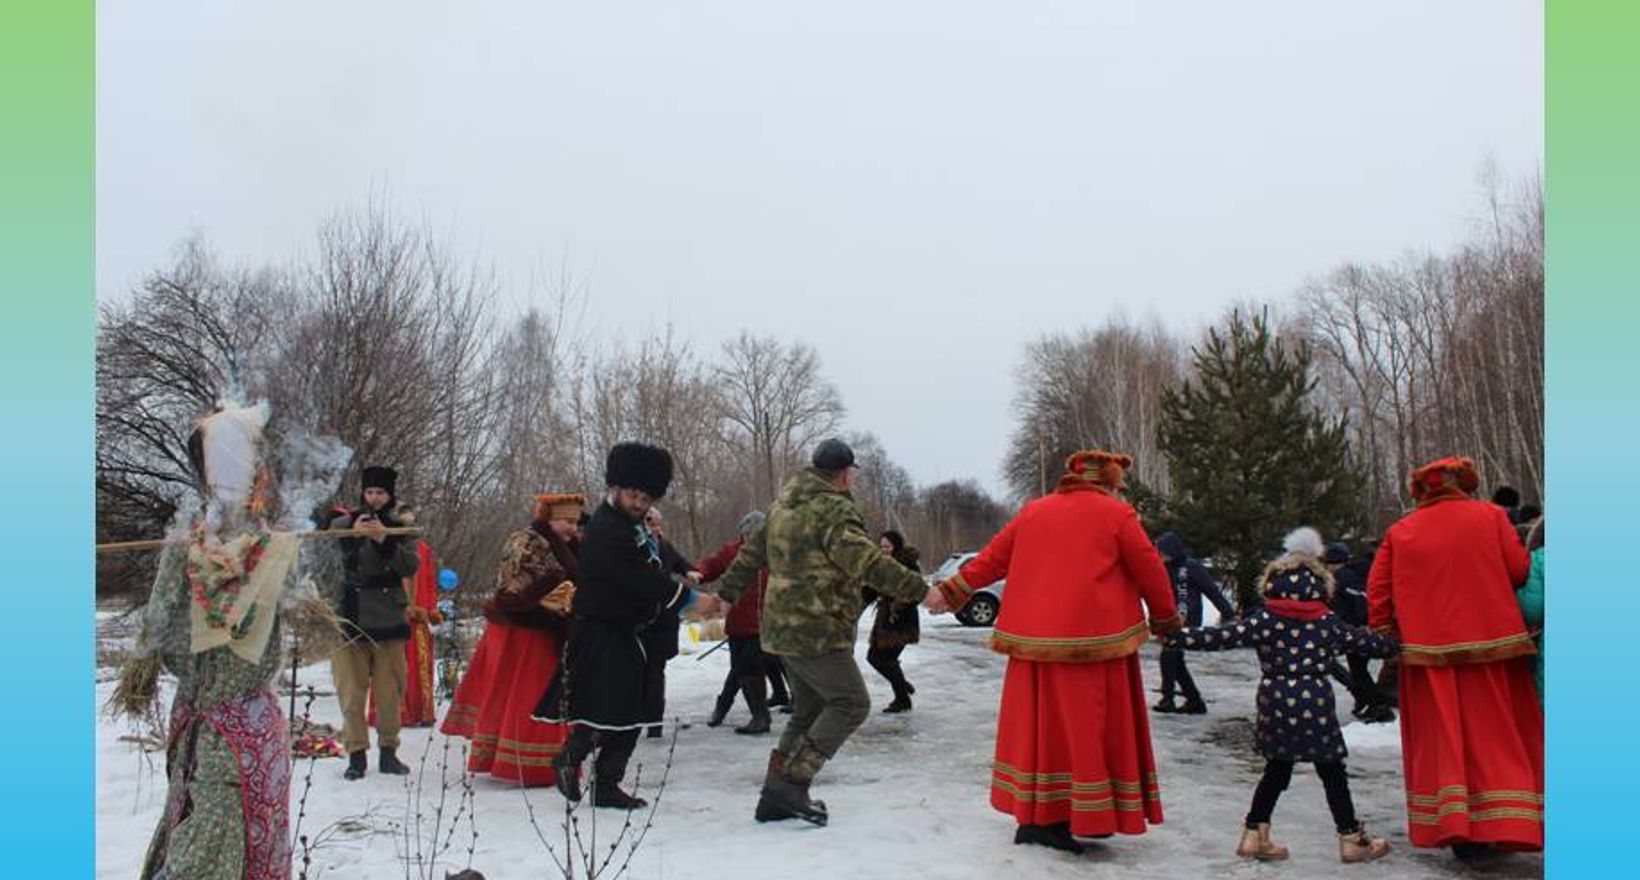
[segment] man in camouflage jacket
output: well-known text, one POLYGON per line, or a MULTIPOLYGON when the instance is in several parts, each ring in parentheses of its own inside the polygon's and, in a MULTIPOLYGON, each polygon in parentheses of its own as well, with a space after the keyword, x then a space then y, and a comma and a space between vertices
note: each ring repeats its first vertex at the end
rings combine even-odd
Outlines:
POLYGON ((769 571, 762 618, 763 651, 783 656, 792 688, 793 712, 772 757, 755 817, 761 822, 798 817, 822 826, 828 820, 824 803, 808 799, 808 789, 816 774, 870 714, 869 696, 853 652, 863 586, 894 599, 919 603, 928 589, 920 576, 882 552, 866 531, 863 517, 849 490, 857 468, 852 450, 839 439, 822 442, 812 456, 812 465, 786 482, 762 526, 749 537, 725 575, 703 588, 732 601, 756 582, 761 569, 769 571))

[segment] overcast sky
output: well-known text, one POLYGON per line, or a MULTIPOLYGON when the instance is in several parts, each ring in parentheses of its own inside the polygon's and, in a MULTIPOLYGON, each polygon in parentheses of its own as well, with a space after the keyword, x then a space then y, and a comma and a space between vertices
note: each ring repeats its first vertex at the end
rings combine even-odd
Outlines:
POLYGON ((1012 374, 1023 344, 1047 332, 1096 322, 1117 309, 1192 332, 1232 300, 1282 297, 1343 261, 1392 259, 1411 249, 1442 249, 1468 235, 1479 210, 1477 172, 1490 160, 1509 179, 1537 174, 1542 156, 1542 17, 1540 0, 1335 3, 973 2, 430 2, 415 0, 298 0, 258 3, 104 0, 98 4, 98 293, 115 298, 197 231, 230 263, 284 263, 306 253, 324 216, 384 195, 398 211, 428 220, 464 256, 492 263, 520 302, 532 280, 565 265, 588 280, 590 332, 636 339, 670 321, 705 354, 742 327, 814 344, 849 408, 850 427, 873 431, 920 482, 971 476, 997 492, 1011 421, 1012 374))

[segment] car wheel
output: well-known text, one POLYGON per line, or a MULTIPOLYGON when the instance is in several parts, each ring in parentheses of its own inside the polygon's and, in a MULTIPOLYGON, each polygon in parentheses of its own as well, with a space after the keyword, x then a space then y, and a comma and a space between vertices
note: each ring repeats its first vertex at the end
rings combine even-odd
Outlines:
POLYGON ((980 627, 994 625, 999 610, 1000 604, 997 598, 987 593, 979 593, 973 596, 957 617, 964 625, 980 627))

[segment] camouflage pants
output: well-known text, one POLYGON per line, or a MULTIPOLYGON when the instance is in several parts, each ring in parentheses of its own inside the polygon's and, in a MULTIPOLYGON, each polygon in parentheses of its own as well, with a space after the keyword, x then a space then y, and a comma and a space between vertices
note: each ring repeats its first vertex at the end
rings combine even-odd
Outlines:
POLYGON ((806 739, 828 759, 834 756, 848 738, 869 716, 870 700, 863 677, 851 651, 837 651, 810 657, 789 656, 783 657, 792 697, 792 714, 781 737, 778 749, 782 754, 793 755, 806 739))

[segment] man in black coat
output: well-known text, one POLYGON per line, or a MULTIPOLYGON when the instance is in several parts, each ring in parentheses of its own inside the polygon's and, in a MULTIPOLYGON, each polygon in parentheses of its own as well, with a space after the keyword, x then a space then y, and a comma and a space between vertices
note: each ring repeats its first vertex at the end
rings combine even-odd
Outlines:
POLYGON ((391 467, 364 467, 361 479, 361 507, 355 512, 342 508, 329 527, 336 530, 357 530, 367 537, 339 539, 330 551, 340 555, 340 577, 331 585, 334 610, 342 621, 346 641, 331 654, 332 673, 344 720, 342 740, 350 759, 343 778, 356 781, 366 775, 368 742, 367 709, 369 698, 374 695, 379 752, 378 768, 383 774, 406 775, 411 769, 396 757, 401 723, 399 706, 409 679, 404 645, 410 636, 408 613, 410 598, 402 582, 416 573, 419 562, 413 539, 387 534, 385 530, 402 526, 394 516, 397 473, 391 467))
POLYGON ((563 751, 553 763, 557 787, 570 801, 579 801, 583 794, 580 773, 581 763, 596 750, 593 772, 594 806, 630 809, 645 807, 647 801, 619 789, 641 728, 658 723, 647 697, 647 672, 642 633, 660 613, 678 613, 693 603, 695 595, 686 578, 665 571, 661 542, 643 524, 652 502, 664 496, 672 476, 672 459, 663 448, 623 442, 612 449, 606 463, 607 496, 588 521, 580 547, 579 568, 565 661, 533 714, 537 720, 571 725, 572 731, 563 751))
MULTIPOLYGON (((1202 598, 1212 603, 1224 621, 1234 616, 1234 607, 1224 595, 1209 571, 1200 561, 1190 556, 1184 541, 1176 533, 1166 532, 1157 539, 1156 546, 1171 574, 1179 609, 1189 628, 1201 627, 1203 613, 1202 598)), ((1163 649, 1160 656, 1162 699, 1152 709, 1160 713, 1205 714, 1206 707, 1187 667, 1183 649, 1163 649), (1175 703, 1175 691, 1185 699, 1182 706, 1175 703)))
MULTIPOLYGON (((1355 626, 1365 626, 1367 621, 1366 585, 1373 558, 1371 553, 1352 561, 1348 545, 1335 542, 1326 549, 1322 560, 1335 579, 1335 590, 1330 604, 1333 611, 1345 622, 1355 626)), ((1389 697, 1381 690, 1370 674, 1368 657, 1350 654, 1346 656, 1347 674, 1343 675, 1335 668, 1332 676, 1347 687, 1355 701, 1352 715, 1368 723, 1393 721, 1396 716, 1389 697)))

